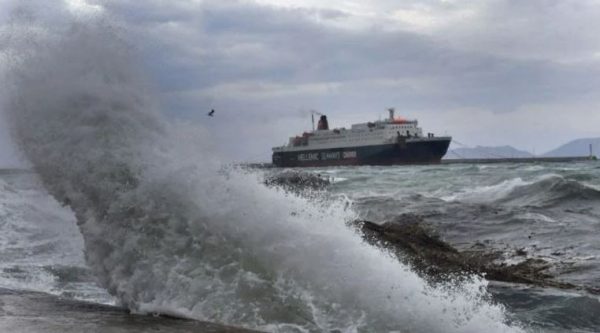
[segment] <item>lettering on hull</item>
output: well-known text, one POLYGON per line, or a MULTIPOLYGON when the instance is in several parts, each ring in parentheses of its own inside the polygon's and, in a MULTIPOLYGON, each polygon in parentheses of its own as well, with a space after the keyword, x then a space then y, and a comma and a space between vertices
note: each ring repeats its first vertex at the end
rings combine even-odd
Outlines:
POLYGON ((357 158, 357 154, 356 151, 347 151, 343 152, 343 158, 346 159, 350 159, 357 158))
POLYGON ((395 144, 359 147, 352 149, 336 149, 305 152, 275 152, 273 155, 273 162, 276 166, 287 167, 306 167, 323 166, 346 165, 386 165, 409 164, 431 164, 440 163, 441 158, 446 152, 450 143, 450 139, 446 140, 424 141, 407 143, 406 147, 402 148, 395 144))
POLYGON ((340 153, 339 151, 337 152, 325 152, 321 153, 321 160, 336 160, 340 159, 340 153))
POLYGON ((298 154, 298 161, 315 161, 319 160, 319 153, 301 153, 303 154, 298 154))
POLYGON ((333 152, 325 152, 317 153, 319 152, 311 153, 301 153, 297 155, 297 160, 301 162, 316 161, 338 160, 345 159, 356 159, 358 156, 356 151, 345 151, 343 152, 337 151, 333 152))

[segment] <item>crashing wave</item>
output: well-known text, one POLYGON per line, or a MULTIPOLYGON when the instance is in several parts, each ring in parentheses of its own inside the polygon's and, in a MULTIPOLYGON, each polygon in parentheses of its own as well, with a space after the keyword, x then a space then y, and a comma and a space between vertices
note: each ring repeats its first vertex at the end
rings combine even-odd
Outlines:
MULTIPOLYGON (((503 307, 490 302, 485 290, 486 282, 478 277, 459 286, 433 287, 388 254, 365 243, 345 222, 356 217, 343 201, 316 202, 262 184, 259 176, 232 170, 224 172, 202 137, 202 129, 187 127, 164 121, 130 49, 122 42, 123 36, 99 19, 38 36, 34 43, 21 44, 23 59, 12 64, 6 109, 12 124, 15 139, 50 193, 73 210, 85 242, 86 260, 101 285, 132 311, 163 313, 275 331, 385 331, 398 330, 414 332, 504 332, 521 330, 509 325, 503 307)), ((61 29, 41 25, 38 29, 61 29)), ((20 41, 20 36, 17 32, 13 40, 20 41)))

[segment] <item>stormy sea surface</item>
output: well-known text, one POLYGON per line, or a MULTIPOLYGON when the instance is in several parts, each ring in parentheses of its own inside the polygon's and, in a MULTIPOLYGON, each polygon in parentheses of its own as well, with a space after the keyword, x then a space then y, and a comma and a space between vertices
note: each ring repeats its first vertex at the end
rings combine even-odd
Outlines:
POLYGON ((20 10, 8 28, 2 68, 1 108, 14 142, 30 170, 0 170, 0 331, 18 332, 190 332, 234 332, 236 327, 271 332, 399 332, 422 333, 599 331, 598 274, 599 171, 597 163, 520 165, 458 165, 308 169, 314 182, 292 184, 277 180, 282 170, 249 168, 225 164, 206 127, 171 119, 158 97, 160 84, 151 83, 131 36, 106 18, 84 17, 61 21, 43 19, 20 10), (416 246, 394 243, 412 251, 413 260, 376 238, 400 235, 405 229, 388 221, 397 218, 416 221, 430 232, 414 224, 405 230, 416 230, 416 246), (494 254, 476 257, 496 263, 481 265, 463 255, 473 249, 494 254), (505 268, 527 259, 515 276, 505 268), (435 273, 427 262, 453 269, 435 273))
MULTIPOLYGON (((502 252, 501 259, 508 263, 522 261, 528 258, 540 258, 553 265, 555 279, 581 286, 600 289, 600 246, 598 240, 600 225, 600 165, 594 162, 584 163, 569 163, 371 167, 352 167, 309 169, 302 170, 330 181, 329 185, 317 190, 309 190, 301 195, 324 201, 342 201, 356 212, 356 218, 382 223, 402 214, 411 213, 419 216, 447 242, 459 250, 478 246, 502 252)), ((45 189, 36 173, 18 170, 1 170, 0 175, 0 256, 0 287, 23 298, 30 297, 25 291, 38 291, 60 297, 47 300, 49 309, 68 299, 88 301, 94 304, 123 305, 119 299, 102 288, 84 258, 85 245, 72 210, 58 203, 45 189)), ((516 283, 492 283, 446 288, 448 294, 440 296, 454 301, 467 288, 485 288, 489 294, 484 301, 502 308, 507 325, 504 331, 559 332, 600 332, 600 305, 597 293, 516 283)), ((328 326, 317 326, 312 312, 304 313, 306 323, 293 317, 287 318, 283 310, 276 325, 240 320, 228 322, 226 318, 217 316, 197 318, 270 331, 328 331, 328 326)), ((338 331, 382 331, 421 332, 423 325, 404 318, 393 326, 389 322, 379 327, 366 321, 338 331)), ((104 307, 94 308, 91 315, 87 303, 76 303, 64 312, 86 312, 86 321, 96 322, 96 328, 113 327, 115 319, 106 319, 104 307)), ((169 325, 170 319, 151 318, 152 323, 120 320, 117 328, 155 327, 171 331, 191 328, 169 325)), ((372 272, 356 267, 340 267, 338 279, 345 279, 344 274, 366 276, 365 284, 372 272)), ((492 316, 475 327, 461 327, 458 320, 455 331, 476 332, 496 325, 492 316)), ((397 299, 405 308, 429 306, 436 308, 436 302, 444 303, 433 297, 426 303, 415 304, 408 293, 407 299, 397 299)), ((302 305, 290 297, 289 304, 272 302, 273 307, 288 306, 288 316, 300 315, 302 305)), ((44 327, 22 319, 17 322, 22 331, 44 331, 44 327)), ((302 267, 315 272, 346 263, 316 262, 313 267, 302 267)), ((5 327, 15 329, 15 322, 5 305, 1 313, 5 327)), ((331 221, 324 219, 313 225, 314 229, 327 228, 322 223, 336 223, 333 216, 331 221)), ((287 172, 279 170, 253 170, 255 174, 287 172)), ((356 285, 355 288, 380 289, 382 285, 356 285)), ((323 316, 336 316, 336 308, 330 308, 323 316)), ((61 328, 70 327, 76 330, 75 323, 67 320, 61 328)), ((203 302, 204 295, 198 295, 190 304, 203 302)), ((231 302, 237 301, 225 292, 221 296, 231 302)), ((353 252, 353 248, 335 248, 341 252, 353 252)), ((32 307, 32 302, 24 302, 19 306, 32 307)), ((221 273, 212 278, 228 279, 221 273)), ((257 298, 257 305, 263 295, 249 295, 257 298)), ((387 295, 382 299, 373 301, 388 302, 387 295)), ((410 284, 397 287, 411 289, 410 284)), ((446 331, 444 326, 433 331, 446 331)), ((466 318, 474 313, 462 313, 466 318)), ((195 265, 202 265, 200 257, 195 265)), ((210 331, 203 327, 197 331, 210 331)))
POLYGON ((362 219, 379 222, 388 221, 401 214, 412 213, 422 217, 443 239, 457 249, 467 249, 482 247, 500 254, 499 259, 507 264, 519 263, 529 259, 541 259, 550 267, 549 271, 555 280, 594 290, 590 292, 523 284, 491 283, 489 289, 495 301, 504 305, 511 314, 532 331, 600 332, 600 304, 597 290, 600 286, 600 244, 597 239, 600 228, 600 164, 596 162, 577 163, 502 164, 376 167, 317 169, 311 171, 330 179, 332 184, 327 191, 334 195, 347 197, 362 219))

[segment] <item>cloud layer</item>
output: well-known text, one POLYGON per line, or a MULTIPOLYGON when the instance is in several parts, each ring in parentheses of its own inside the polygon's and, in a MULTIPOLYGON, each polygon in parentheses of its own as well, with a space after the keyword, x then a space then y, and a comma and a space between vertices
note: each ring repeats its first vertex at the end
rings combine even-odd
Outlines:
POLYGON ((403 115, 420 120, 426 131, 446 132, 465 144, 505 145, 542 152, 573 138, 600 135, 596 109, 600 103, 600 40, 594 35, 600 26, 600 2, 592 0, 473 1, 434 0, 416 1, 331 1, 326 4, 314 0, 200 1, 69 0, 69 7, 76 16, 96 11, 118 22, 131 38, 160 89, 165 111, 177 118, 203 123, 213 129, 215 141, 233 160, 269 160, 271 146, 287 141, 287 137, 310 128, 308 110, 315 109, 329 115, 335 127, 375 119, 384 113, 386 107, 395 106, 403 115), (210 119, 204 115, 213 107, 218 115, 210 119))

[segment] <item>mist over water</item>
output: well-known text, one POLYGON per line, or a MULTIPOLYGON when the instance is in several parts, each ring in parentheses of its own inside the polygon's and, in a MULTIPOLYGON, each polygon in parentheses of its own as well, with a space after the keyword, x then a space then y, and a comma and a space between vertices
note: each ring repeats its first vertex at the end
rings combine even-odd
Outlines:
POLYGON ((490 302, 485 280, 473 277, 470 282, 432 287, 389 254, 365 244, 346 223, 357 216, 344 199, 312 200, 264 186, 257 175, 222 166, 202 128, 174 123, 162 117, 153 91, 136 59, 135 52, 126 42, 126 32, 114 29, 105 18, 90 19, 57 29, 46 25, 31 27, 36 33, 13 30, 12 41, 22 56, 8 67, 9 87, 4 107, 13 127, 14 138, 49 192, 61 203, 71 208, 84 239, 86 262, 97 277, 98 283, 125 306, 136 312, 156 312, 280 332, 337 330, 345 332, 399 331, 408 332, 513 332, 521 329, 509 326, 504 308, 490 302))

